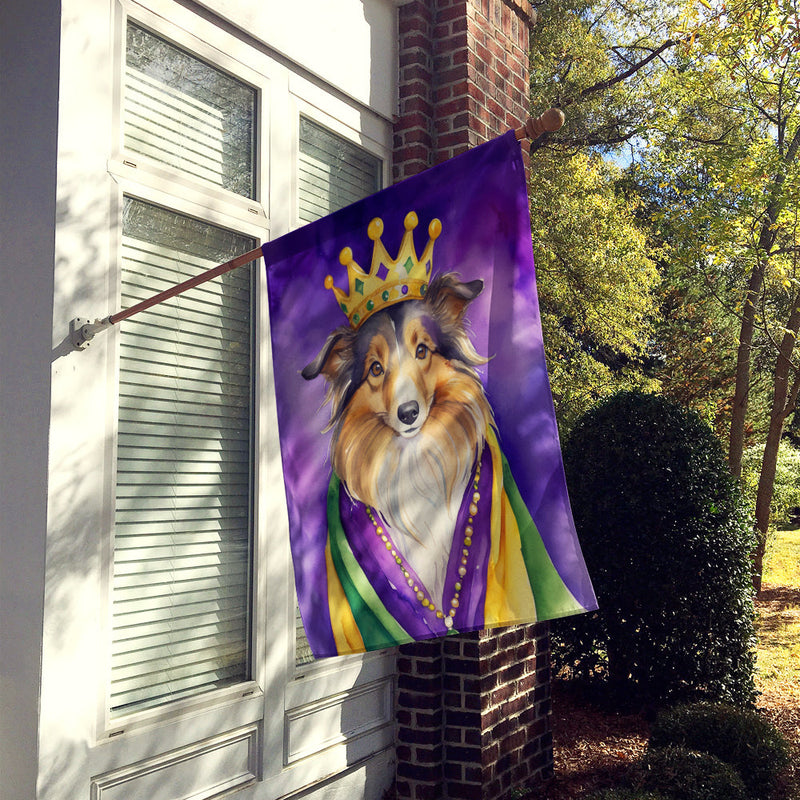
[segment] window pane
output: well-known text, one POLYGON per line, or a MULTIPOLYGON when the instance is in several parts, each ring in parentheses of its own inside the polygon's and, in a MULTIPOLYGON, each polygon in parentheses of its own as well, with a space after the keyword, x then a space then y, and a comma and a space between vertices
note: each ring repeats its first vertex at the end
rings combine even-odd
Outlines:
MULTIPOLYGON (((308 119, 301 117, 299 136, 300 141, 299 180, 299 216, 302 221, 308 223, 366 197, 382 188, 382 163, 380 159, 349 141, 334 134, 308 119)), ((298 665, 313 661, 313 656, 304 631, 298 608, 296 614, 296 637, 295 658, 298 665)))
POLYGON ((124 146, 129 153, 137 153, 174 168, 190 176, 247 197, 254 197, 255 125, 256 91, 214 67, 183 51, 130 22, 127 28, 126 70, 124 110, 124 146))
POLYGON ((299 217, 304 222, 311 222, 361 199, 381 189, 381 160, 349 141, 332 133, 314 122, 301 117, 300 125, 299 202, 299 217))
MULTIPOLYGON (((251 565, 252 361, 252 268, 249 264, 123 321, 120 326, 120 386, 114 554, 111 702, 113 715, 142 709, 250 679, 249 647, 251 565)), ((123 215, 122 308, 129 306, 254 247, 251 238, 126 197, 123 215)))

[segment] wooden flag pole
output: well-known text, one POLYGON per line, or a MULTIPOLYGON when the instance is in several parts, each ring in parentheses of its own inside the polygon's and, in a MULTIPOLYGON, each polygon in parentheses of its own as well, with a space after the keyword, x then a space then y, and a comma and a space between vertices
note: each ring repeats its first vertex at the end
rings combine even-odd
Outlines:
POLYGON ((210 280, 235 269, 250 263, 260 257, 262 248, 258 247, 208 270, 157 294, 126 309, 111 315, 107 318, 110 324, 115 324, 136 314, 210 280))
POLYGON ((526 120, 525 124, 515 130, 516 139, 521 140, 526 138, 532 141, 545 133, 558 131, 563 126, 565 119, 564 112, 560 109, 552 107, 536 118, 530 117, 526 120))
POLYGON ((252 262, 260 257, 262 248, 258 247, 169 288, 124 310, 115 313, 103 319, 97 319, 93 322, 87 319, 77 318, 70 321, 70 335, 73 346, 77 349, 85 349, 95 334, 110 327, 115 324, 136 314, 228 272, 252 262))
MULTIPOLYGON (((82 318, 76 318, 70 321, 70 338, 75 349, 85 349, 95 334, 137 314, 149 308, 217 277, 254 261, 261 255, 261 248, 258 247, 176 285, 130 307, 104 318, 92 321, 82 318)), ((528 139, 532 141, 547 132, 557 131, 564 124, 564 114, 560 109, 551 108, 536 118, 529 117, 523 126, 514 130, 517 140, 528 139)))

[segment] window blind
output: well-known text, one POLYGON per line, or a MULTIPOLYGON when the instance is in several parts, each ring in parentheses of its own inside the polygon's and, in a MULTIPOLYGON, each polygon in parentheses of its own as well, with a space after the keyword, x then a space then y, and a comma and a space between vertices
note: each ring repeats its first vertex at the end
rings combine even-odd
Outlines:
POLYGON ((211 65, 183 51, 134 24, 128 23, 124 107, 124 145, 127 152, 143 155, 152 160, 180 170, 183 174, 247 197, 254 197, 255 117, 256 91, 211 65))
POLYGON ((381 188, 382 180, 381 160, 364 149, 341 137, 336 135, 309 119, 300 117, 299 178, 299 217, 304 222, 311 222, 372 194, 381 188))
MULTIPOLYGON (((252 264, 229 273, 137 315, 120 326, 120 372, 114 553, 111 715, 137 710, 248 679, 250 622, 252 410, 252 264)), ((126 197, 123 215, 122 270, 122 308, 254 247, 250 238, 126 197)))
MULTIPOLYGON (((366 197, 382 188, 382 163, 380 159, 362 148, 335 134, 309 119, 301 116, 299 127, 299 162, 298 166, 299 214, 301 221, 308 223, 366 197)), ((295 658, 298 665, 312 661, 313 656, 304 631, 299 609, 296 608, 296 637, 295 658)))

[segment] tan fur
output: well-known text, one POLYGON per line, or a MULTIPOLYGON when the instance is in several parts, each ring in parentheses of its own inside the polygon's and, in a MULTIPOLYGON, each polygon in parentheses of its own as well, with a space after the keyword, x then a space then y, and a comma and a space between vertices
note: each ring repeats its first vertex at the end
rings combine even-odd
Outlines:
POLYGON ((467 306, 484 288, 480 279, 463 284, 453 272, 434 278, 423 301, 410 301, 381 311, 357 329, 342 326, 331 332, 316 358, 301 371, 308 381, 322 374, 328 382, 327 400, 331 405, 331 462, 349 495, 375 509, 391 530, 393 543, 415 571, 437 604, 441 603, 457 515, 493 416, 475 367, 488 361, 476 352, 468 336, 464 317, 467 306))
MULTIPOLYGON (((435 352, 423 360, 411 358, 418 345, 430 337, 422 329, 403 332, 406 343, 402 366, 426 399, 429 411, 421 430, 413 440, 401 439, 387 422, 393 406, 393 389, 402 370, 397 363, 386 380, 367 374, 373 359, 385 358, 388 363, 398 359, 382 336, 371 344, 364 368, 366 379, 352 397, 344 414, 332 452, 333 467, 353 496, 367 504, 381 509, 382 481, 389 475, 394 482, 408 481, 407 491, 410 497, 416 493, 419 476, 404 474, 403 456, 414 450, 414 462, 425 474, 436 477, 436 489, 443 502, 453 502, 455 488, 468 478, 475 460, 483 445, 485 433, 493 416, 478 379, 471 369, 454 365, 435 352)), ((428 486, 426 494, 435 487, 428 486)))

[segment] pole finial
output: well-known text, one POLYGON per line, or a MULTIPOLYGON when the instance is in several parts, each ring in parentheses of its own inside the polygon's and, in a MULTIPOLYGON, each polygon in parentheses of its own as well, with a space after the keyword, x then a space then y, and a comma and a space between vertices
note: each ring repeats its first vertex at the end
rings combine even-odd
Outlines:
POLYGON ((529 117, 523 126, 515 130, 515 134, 517 139, 527 138, 533 141, 546 132, 554 132, 558 130, 563 126, 565 119, 564 112, 558 108, 552 107, 536 118, 529 117))

